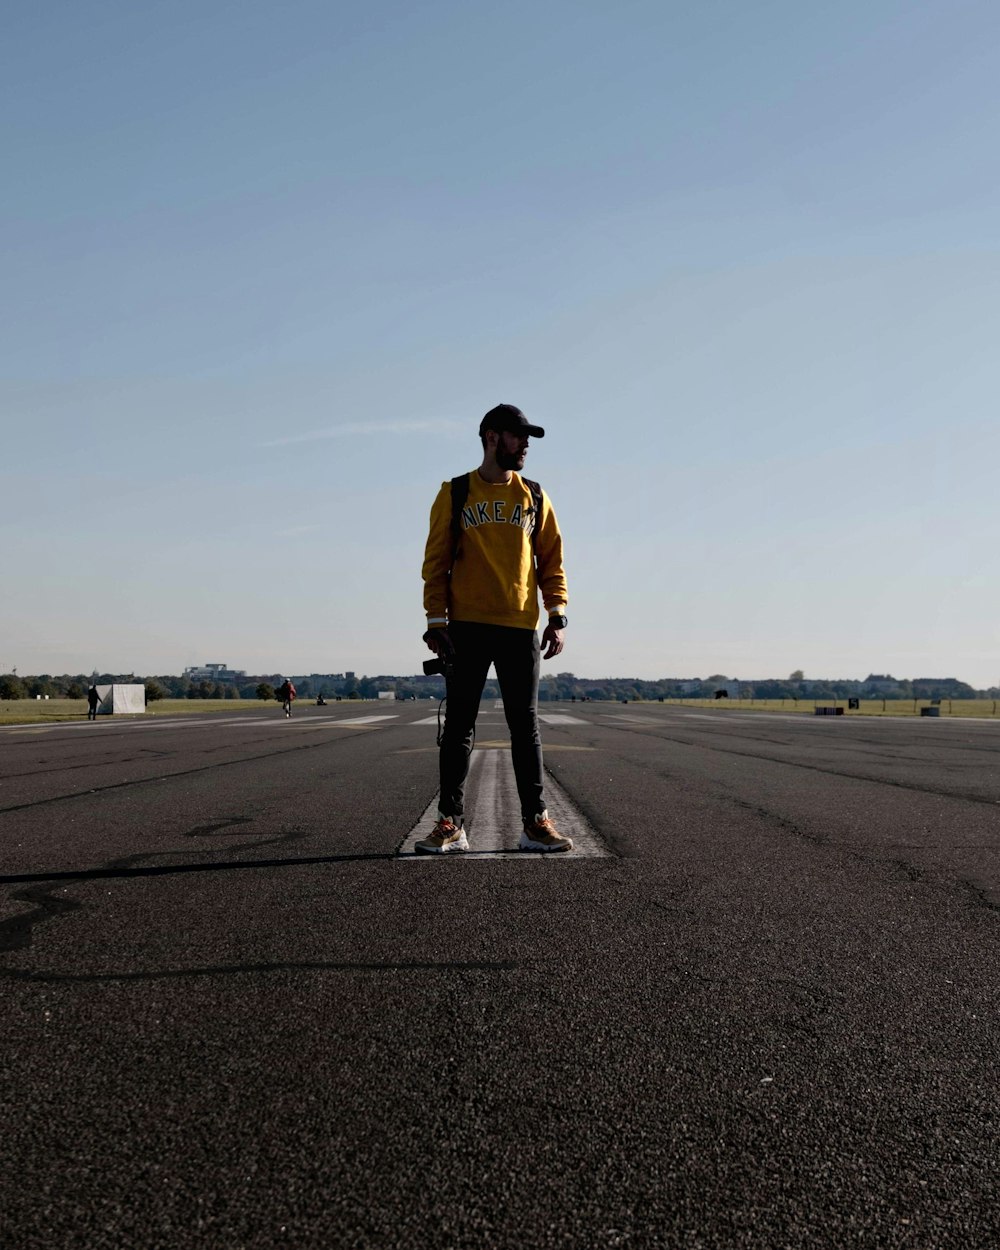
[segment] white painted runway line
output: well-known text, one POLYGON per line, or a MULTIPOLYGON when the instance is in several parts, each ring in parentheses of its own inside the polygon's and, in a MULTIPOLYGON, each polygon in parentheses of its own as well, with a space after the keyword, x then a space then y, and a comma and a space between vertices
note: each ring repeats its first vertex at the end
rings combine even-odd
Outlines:
MULTIPOLYGON (((477 726, 497 724, 505 723, 504 718, 496 716, 490 713, 480 713, 476 722, 477 726)), ((433 715, 417 720, 408 723, 412 725, 432 725, 437 726, 439 719, 436 713, 433 715)), ((442 713, 440 718, 440 722, 443 727, 446 714, 442 713)))
POLYGON ((266 718, 260 717, 226 717, 209 721, 202 719, 197 720, 189 719, 163 720, 159 718, 141 722, 134 722, 134 727, 142 730, 167 729, 210 729, 218 727, 247 727, 269 725, 287 719, 280 712, 275 716, 266 718))
POLYGON ((93 730, 94 725, 103 725, 106 729, 110 724, 110 717, 98 722, 80 721, 56 721, 44 723, 30 722, 0 726, 0 733, 48 732, 54 730, 93 730))
POLYGON ((789 713, 776 713, 748 712, 743 713, 737 712, 721 712, 717 714, 709 713, 684 712, 683 720, 697 719, 711 721, 717 724, 726 722, 727 718, 741 717, 745 718, 740 722, 731 722, 745 724, 763 720, 772 720, 786 723, 796 720, 812 723, 814 718, 805 714, 789 713))
POLYGON ((388 720, 397 719, 399 714, 376 714, 366 716, 354 717, 338 722, 346 724, 363 724, 374 723, 388 720))
POLYGON ((136 727, 149 730, 162 728, 209 729, 219 727, 243 729, 248 728, 272 728, 277 725, 289 728, 338 728, 395 719, 398 714, 360 717, 312 716, 294 716, 287 718, 280 713, 276 716, 215 720, 157 722, 151 721, 136 727))
MULTIPOLYGON (((201 721, 195 723, 173 722, 163 727, 176 728, 182 726, 186 728, 211 728, 219 725, 231 728, 268 728, 274 725, 284 725, 288 728, 338 728, 361 724, 365 725, 399 718, 397 714, 386 714, 355 717, 345 716, 293 716, 288 718, 279 713, 276 717, 267 717, 247 718, 209 722, 201 721)), ((160 728, 159 724, 147 723, 143 728, 160 728)))
POLYGON ((188 731, 224 728, 267 728, 287 722, 288 727, 312 727, 337 728, 373 724, 398 718, 399 714, 374 714, 366 716, 294 716, 288 719, 279 712, 271 716, 215 717, 210 720, 205 718, 159 718, 116 720, 110 716, 94 722, 58 722, 47 724, 32 724, 0 726, 0 733, 35 733, 69 729, 94 732, 95 725, 107 730, 113 726, 119 729, 126 725, 131 729, 145 731, 183 729, 188 731))
POLYGON ((562 713, 540 713, 538 715, 538 719, 544 723, 551 725, 590 724, 585 719, 571 715, 562 713))
POLYGON ((562 788, 549 774, 545 778, 545 797, 549 814, 560 832, 573 839, 573 852, 542 853, 522 852, 517 849, 520 835, 520 807, 509 751, 489 748, 475 750, 471 758, 467 794, 473 799, 465 814, 465 827, 470 846, 470 852, 441 855, 416 855, 415 842, 431 833, 438 811, 438 795, 433 799, 398 851, 398 857, 411 861, 433 861, 444 858, 477 859, 512 859, 524 861, 565 861, 581 857, 611 857, 611 852, 562 788))

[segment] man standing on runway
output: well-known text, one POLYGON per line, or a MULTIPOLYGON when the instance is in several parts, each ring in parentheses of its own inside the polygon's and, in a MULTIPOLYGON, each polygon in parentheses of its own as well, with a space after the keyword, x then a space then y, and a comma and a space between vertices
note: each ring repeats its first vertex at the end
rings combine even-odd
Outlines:
POLYGON ((486 414, 479 427, 484 457, 478 469, 442 485, 433 505, 423 567, 426 643, 445 663, 447 706, 440 752, 440 800, 438 818, 431 835, 415 844, 418 854, 469 850, 464 824, 464 792, 480 701, 490 663, 495 665, 508 726, 522 819, 521 850, 547 852, 572 850, 572 840, 558 833, 545 808, 543 796, 542 753, 537 719, 540 649, 537 633, 539 590, 549 618, 541 639, 546 660, 562 652, 567 598, 561 535, 552 504, 537 484, 521 477, 530 437, 542 438, 545 430, 530 423, 518 407, 502 403, 486 414))

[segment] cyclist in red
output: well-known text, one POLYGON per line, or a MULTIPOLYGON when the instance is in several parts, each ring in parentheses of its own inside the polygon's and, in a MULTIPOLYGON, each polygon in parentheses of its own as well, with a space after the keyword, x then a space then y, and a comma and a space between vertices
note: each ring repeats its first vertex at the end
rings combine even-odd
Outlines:
POLYGON ((292 703, 296 697, 296 691, 294 686, 290 679, 286 678, 279 688, 277 693, 281 700, 284 712, 286 717, 290 718, 292 703))

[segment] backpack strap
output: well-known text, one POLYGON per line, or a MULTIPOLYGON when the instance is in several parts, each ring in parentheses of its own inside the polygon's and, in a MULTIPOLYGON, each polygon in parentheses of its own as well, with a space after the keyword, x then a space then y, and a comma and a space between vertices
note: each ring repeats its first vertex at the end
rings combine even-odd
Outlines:
POLYGON ((522 482, 528 489, 532 499, 534 522, 531 533, 531 538, 533 553, 537 554, 537 537, 541 523, 542 503, 542 491, 538 482, 522 477, 522 482))
POLYGON ((451 503, 452 507, 450 528, 452 543, 451 569, 459 556, 459 547, 461 535, 461 520, 462 512, 469 494, 471 476, 467 473, 451 478, 451 503))

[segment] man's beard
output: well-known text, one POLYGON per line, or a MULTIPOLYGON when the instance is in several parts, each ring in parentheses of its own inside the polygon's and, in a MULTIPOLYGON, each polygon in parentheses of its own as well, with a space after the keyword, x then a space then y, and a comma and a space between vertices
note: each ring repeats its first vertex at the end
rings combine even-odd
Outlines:
POLYGON ((511 471, 519 469, 523 464, 523 458, 526 452, 521 451, 509 452, 498 446, 496 453, 496 460, 498 467, 505 471, 511 471))

